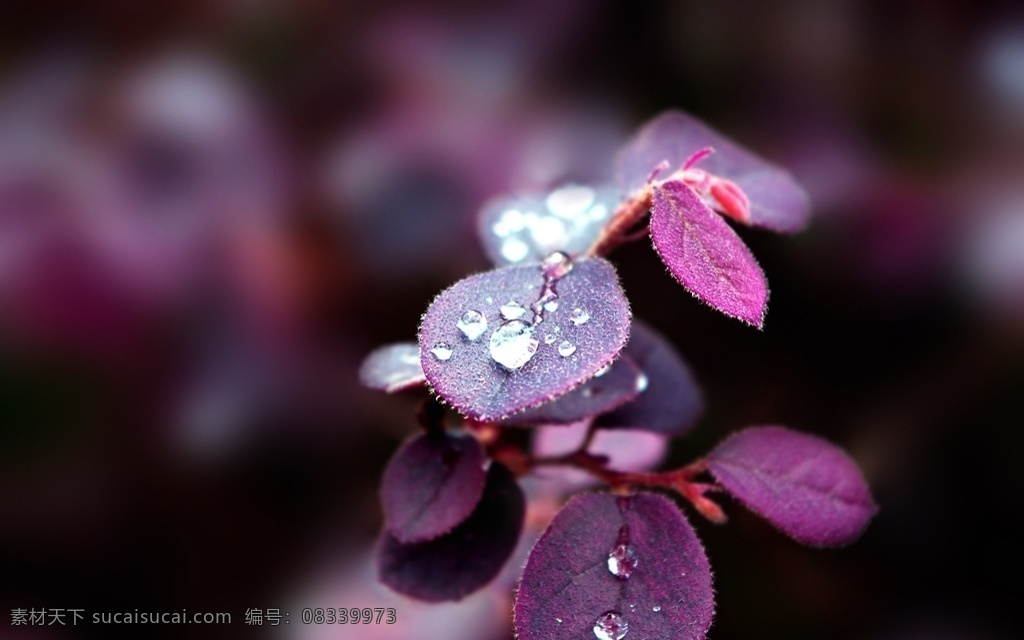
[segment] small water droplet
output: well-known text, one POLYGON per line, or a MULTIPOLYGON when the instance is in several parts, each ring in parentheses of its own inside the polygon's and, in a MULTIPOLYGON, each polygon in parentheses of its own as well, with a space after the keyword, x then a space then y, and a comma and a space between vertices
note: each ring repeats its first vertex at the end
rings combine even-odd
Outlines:
POLYGON ((467 339, 474 341, 478 339, 485 331, 487 327, 487 321, 484 315, 478 311, 470 309, 457 321, 457 326, 467 339))
POLYGON ((587 323, 590 319, 590 314, 586 311, 580 308, 576 308, 571 312, 570 320, 573 325, 579 326, 587 323))
POLYGON ((486 303, 489 304, 493 304, 494 300, 493 301, 493 297, 489 296, 485 298, 486 303))
POLYGON ((641 373, 636 380, 636 384, 635 388, 638 393, 642 393, 648 388, 649 380, 646 374, 641 373))
POLYGON ((614 546, 607 557, 607 565, 608 569, 612 574, 621 579, 628 579, 638 564, 638 558, 635 548, 627 543, 621 542, 614 546))
POLYGON ((565 357, 571 356, 576 350, 576 346, 570 342, 566 340, 561 342, 558 347, 558 352, 560 356, 565 357))
POLYGON ((555 618, 558 623, 562 623, 564 621, 560 618, 557 617, 555 618))
POLYGON ((662 608, 660 605, 657 605, 653 607, 652 611, 656 613, 661 612, 662 608))
POLYGON ((431 351, 431 352, 436 359, 440 361, 446 361, 450 359, 453 353, 452 349, 449 344, 443 342, 435 344, 431 351))
POLYGON ((563 252, 557 251, 546 256, 542 262, 542 271, 545 277, 551 280, 558 280, 570 272, 573 268, 573 264, 569 256, 563 252))
POLYGON ((600 369, 595 373, 595 377, 600 377, 606 374, 610 369, 613 363, 609 363, 600 369))
POLYGON ((514 263, 522 261, 529 253, 529 246, 517 237, 511 237, 504 240, 501 245, 501 253, 504 258, 510 262, 514 263))
POLYGON ((510 320, 499 327, 491 334, 489 345, 489 349, 492 359, 509 370, 515 370, 520 368, 528 362, 536 352, 539 342, 535 336, 535 329, 521 320, 510 320))
POLYGON ((552 334, 547 334, 544 338, 544 343, 549 345, 554 343, 556 339, 556 336, 552 334))
POLYGON ((510 301, 502 306, 500 309, 501 314, 504 319, 509 320, 518 319, 525 315, 526 309, 524 306, 514 301, 510 301))
POLYGON ((549 312, 553 312, 557 311, 559 304, 556 300, 552 300, 547 302, 543 305, 544 310, 549 312))
POLYGON ((621 640, 627 635, 629 627, 628 623, 619 611, 610 610, 598 617, 594 625, 593 630, 594 635, 600 640, 621 640))

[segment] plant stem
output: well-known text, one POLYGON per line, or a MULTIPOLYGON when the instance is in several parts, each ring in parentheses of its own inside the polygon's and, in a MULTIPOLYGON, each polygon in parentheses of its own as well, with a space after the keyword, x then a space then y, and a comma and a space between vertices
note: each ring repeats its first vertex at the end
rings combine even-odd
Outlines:
POLYGON ((642 238, 646 235, 646 230, 642 233, 630 233, 637 224, 649 211, 651 207, 651 187, 648 185, 632 197, 624 201, 615 212, 610 222, 606 225, 601 234, 589 249, 584 253, 583 257, 605 256, 615 248, 622 244, 642 238))

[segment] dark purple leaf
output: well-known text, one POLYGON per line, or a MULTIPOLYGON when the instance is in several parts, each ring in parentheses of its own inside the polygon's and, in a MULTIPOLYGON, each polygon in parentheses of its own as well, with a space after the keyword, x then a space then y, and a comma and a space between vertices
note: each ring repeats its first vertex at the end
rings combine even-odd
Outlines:
POLYGON ((787 171, 761 158, 694 118, 678 111, 671 111, 662 114, 646 124, 620 152, 617 168, 620 186, 625 193, 632 193, 643 187, 653 169, 663 161, 668 161, 670 168, 659 175, 664 180, 695 152, 708 147, 715 151, 694 166, 716 176, 733 181, 743 190, 750 202, 750 224, 783 232, 794 232, 806 227, 810 214, 810 205, 807 195, 787 171))
POLYGON ((388 531, 402 542, 420 542, 445 534, 469 517, 479 501, 484 489, 486 474, 484 467, 485 457, 482 447, 474 437, 443 433, 432 433, 414 437, 395 453, 384 472, 381 488, 382 503, 388 531))
POLYGON ((427 542, 403 544, 388 532, 383 533, 377 549, 378 568, 381 581, 396 592, 421 600, 435 602, 459 600, 489 583, 496 577, 514 550, 522 529, 525 515, 525 499, 512 474, 498 463, 490 466, 483 495, 471 516, 448 534, 427 542))
POLYGON ((586 381, 615 358, 627 340, 630 318, 629 307, 614 270, 606 260, 582 259, 560 278, 545 277, 540 265, 506 267, 466 278, 440 294, 429 307, 420 325, 421 364, 427 379, 436 393, 465 415, 480 420, 498 420, 516 412, 552 400, 586 381))
POLYGON ((525 567, 515 604, 515 625, 519 640, 581 640, 585 638, 670 638, 674 640, 695 640, 704 638, 712 620, 714 606, 710 568, 700 541, 680 511, 668 498, 645 492, 628 497, 618 497, 603 492, 576 496, 558 514, 533 549, 525 567), (620 636, 610 631, 617 625, 620 634, 628 624, 628 633, 620 636), (601 635, 602 625, 609 631, 601 635))
POLYGON ((869 489, 857 465, 843 450, 820 438, 775 426, 749 428, 735 434, 716 447, 707 457, 708 468, 723 487, 747 506, 799 542, 815 546, 838 546, 850 543, 860 535, 877 510, 869 489))
POLYGON ((637 428, 674 436, 681 435, 693 427, 703 410, 703 395, 690 370, 669 340, 645 323, 634 319, 631 328, 631 337, 623 353, 622 359, 630 359, 638 365, 645 375, 646 386, 638 398, 597 419, 597 426, 601 428, 637 428))
POLYGON ((421 385, 426 381, 420 365, 419 346, 414 343, 398 343, 381 347, 370 353, 363 362, 359 372, 360 382, 370 389, 381 390, 390 393, 421 385))
POLYGON ((538 262, 552 252, 560 251, 574 257, 583 253, 596 239, 616 208, 620 200, 617 190, 611 187, 597 188, 575 185, 566 185, 544 195, 501 197, 488 202, 481 211, 478 221, 478 231, 487 254, 496 265, 522 264, 538 262))
POLYGON ((635 364, 627 357, 621 357, 605 370, 578 387, 552 401, 516 414, 506 419, 504 423, 527 425, 554 424, 564 425, 579 421, 614 409, 636 398, 646 384, 646 378, 635 364))
POLYGON ((650 232, 655 249, 674 277, 696 297, 717 310, 762 328, 768 295, 767 283, 763 273, 747 247, 721 216, 710 209, 689 187, 678 179, 660 184, 653 190, 650 232))

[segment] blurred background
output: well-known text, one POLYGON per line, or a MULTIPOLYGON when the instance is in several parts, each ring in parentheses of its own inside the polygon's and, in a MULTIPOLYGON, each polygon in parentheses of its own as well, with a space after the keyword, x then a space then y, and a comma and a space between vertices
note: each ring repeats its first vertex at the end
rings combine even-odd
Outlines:
POLYGON ((0 16, 0 606, 5 638, 285 638, 508 640, 514 571, 461 604, 424 607, 375 586, 368 558, 382 519, 376 493, 381 470, 400 441, 413 431, 417 393, 388 397, 358 387, 360 359, 382 343, 414 339, 419 316, 439 289, 489 265, 474 233, 474 214, 490 197, 577 181, 599 184, 611 178, 614 151, 638 124, 667 108, 681 108, 793 171, 813 197, 816 218, 808 231, 793 237, 742 230, 772 284, 771 308, 762 333, 701 307, 672 281, 645 242, 613 254, 636 313, 667 334, 690 361, 709 399, 702 424, 672 446, 667 466, 687 463, 738 427, 776 423, 819 434, 847 447, 864 469, 882 510, 859 543, 841 551, 804 549, 730 502, 731 524, 718 528, 691 514, 715 570, 718 608, 711 639, 992 640, 1019 638, 1024 442, 1024 16, 1017 2, 798 0, 625 3, 555 0, 510 3, 277 0, 35 2, 7 0, 0 16), (9 626, 15 608, 232 612, 231 626, 9 626), (302 607, 396 607, 401 625, 374 627, 300 625, 302 607), (290 625, 245 627, 248 609, 291 611, 290 625))

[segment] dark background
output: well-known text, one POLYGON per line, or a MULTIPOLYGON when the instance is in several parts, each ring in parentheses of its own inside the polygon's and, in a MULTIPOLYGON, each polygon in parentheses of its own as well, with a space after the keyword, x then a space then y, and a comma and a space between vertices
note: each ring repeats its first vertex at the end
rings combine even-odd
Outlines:
POLYGON ((533 1, 511 4, 222 0, 218 2, 5 2, 0 23, 0 558, 4 638, 255 637, 275 632, 241 625, 246 607, 291 609, 287 638, 510 638, 506 589, 486 602, 428 612, 399 600, 399 615, 420 621, 411 629, 300 628, 295 619, 302 606, 370 606, 380 598, 360 569, 381 522, 375 489, 384 463, 413 424, 416 396, 386 397, 359 388, 355 373, 362 357, 381 343, 413 339, 420 314, 437 290, 487 264, 473 234, 473 214, 487 198, 511 190, 610 177, 612 152, 633 127, 668 107, 683 109, 792 170, 813 196, 816 217, 811 229, 793 238, 742 230, 773 290, 765 331, 759 332, 701 306, 674 284, 644 242, 613 255, 636 313, 666 333, 688 358, 708 396, 708 409, 698 430, 673 444, 670 464, 684 464, 743 425, 777 423, 819 434, 845 446, 864 469, 882 510, 859 542, 844 550, 806 550, 731 503, 728 527, 694 520, 714 566, 718 607, 711 639, 1001 640, 1019 636, 1024 437, 1024 14, 1010 2, 840 1, 598 3, 533 1), (231 627, 5 627, 17 607, 126 611, 231 611, 231 627))

